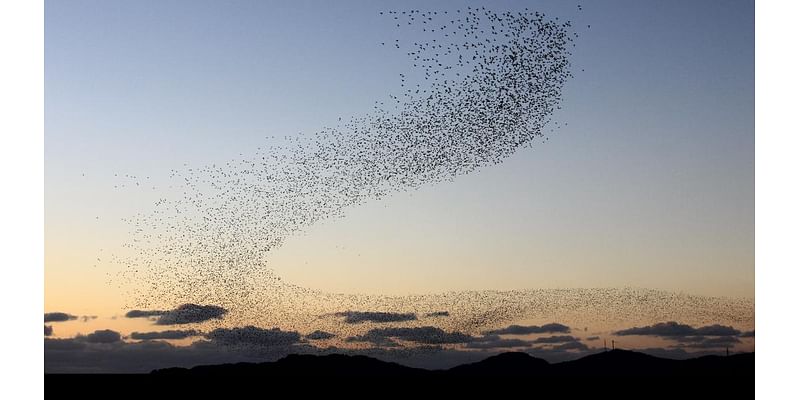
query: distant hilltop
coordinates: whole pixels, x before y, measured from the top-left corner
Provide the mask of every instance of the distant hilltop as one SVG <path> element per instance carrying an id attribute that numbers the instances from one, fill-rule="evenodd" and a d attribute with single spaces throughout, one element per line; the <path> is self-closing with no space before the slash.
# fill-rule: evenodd
<path id="1" fill-rule="evenodd" d="M 358 393 L 380 398 L 387 394 L 398 396 L 403 393 L 414 395 L 440 393 L 449 398 L 458 397 L 456 393 L 464 393 L 466 398 L 473 398 L 485 391 L 497 399 L 503 391 L 515 395 L 529 393 L 532 398 L 553 394 L 557 398 L 581 398 L 587 395 L 602 398 L 607 394 L 613 399 L 632 398 L 701 398 L 730 400 L 755 397 L 755 353 L 744 353 L 727 356 L 707 356 L 684 360 L 665 359 L 627 350 L 611 350 L 570 361 L 553 363 L 519 352 L 509 352 L 489 357 L 479 362 L 465 364 L 444 370 L 432 370 L 410 367 L 361 355 L 290 355 L 274 362 L 225 364 L 155 370 L 148 374 L 45 374 L 45 391 L 60 396 L 65 387 L 103 387 L 124 388 L 126 394 L 140 393 L 144 396 L 187 398 L 197 394 L 201 398 L 214 398 L 213 392 L 221 398 L 249 397 L 256 393 L 265 395 L 283 393 L 307 394 L 318 391 L 329 397 L 336 393 L 349 398 Z"/>
<path id="2" fill-rule="evenodd" d="M 351 377 L 366 376 L 389 377 L 422 377 L 491 376 L 539 378 L 544 377 L 678 377 L 737 377 L 754 381 L 755 363 L 755 353 L 744 353 L 728 356 L 706 356 L 683 360 L 666 359 L 628 350 L 613 350 L 590 355 L 576 360 L 550 364 L 546 361 L 521 352 L 510 352 L 496 355 L 475 363 L 465 364 L 445 370 L 429 370 L 409 367 L 360 355 L 290 355 L 275 362 L 253 363 L 242 363 L 200 366 L 189 368 L 171 368 L 155 370 L 150 374 L 157 376 L 191 376 L 224 375 L 274 377 L 324 376 L 329 377 Z"/>

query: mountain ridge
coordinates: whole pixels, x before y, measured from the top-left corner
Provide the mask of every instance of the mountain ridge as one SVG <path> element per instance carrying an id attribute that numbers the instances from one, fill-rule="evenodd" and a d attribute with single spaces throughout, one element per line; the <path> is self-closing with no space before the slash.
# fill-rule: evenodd
<path id="1" fill-rule="evenodd" d="M 628 376 L 649 377 L 748 377 L 753 379 L 755 370 L 755 353 L 743 353 L 726 356 L 705 356 L 682 360 L 668 359 L 628 350 L 617 349 L 589 355 L 575 360 L 551 363 L 522 352 L 509 352 L 497 354 L 477 362 L 464 364 L 447 369 L 431 370 L 411 367 L 366 356 L 337 354 L 323 355 L 293 354 L 272 362 L 204 365 L 187 368 L 177 367 L 153 370 L 149 375 L 158 376 L 228 375 L 247 376 L 282 376 L 291 377 L 302 376 L 414 376 L 421 377 L 478 376 L 551 377 L 592 376 L 623 377 Z"/>

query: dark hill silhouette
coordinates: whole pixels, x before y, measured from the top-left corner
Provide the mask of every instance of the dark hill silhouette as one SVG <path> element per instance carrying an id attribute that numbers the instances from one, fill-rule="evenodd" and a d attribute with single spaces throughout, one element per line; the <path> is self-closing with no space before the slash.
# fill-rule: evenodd
<path id="1" fill-rule="evenodd" d="M 505 392 L 512 396 L 530 392 L 531 397 L 553 396 L 571 398 L 586 395 L 598 397 L 607 394 L 613 398 L 649 398 L 656 392 L 658 397 L 731 399 L 754 398 L 754 353 L 734 355 L 728 357 L 710 356 L 686 360 L 664 359 L 630 351 L 614 350 L 584 357 L 576 360 L 552 364 L 524 353 L 503 353 L 474 363 L 461 365 L 447 370 L 430 370 L 413 368 L 364 356 L 335 355 L 291 355 L 274 362 L 225 364 L 155 370 L 148 374 L 115 375 L 111 374 L 45 374 L 45 393 L 63 397 L 63 389 L 75 387 L 123 389 L 128 398 L 139 392 L 146 398 L 187 397 L 196 394 L 201 398 L 231 398 L 238 394 L 249 397 L 255 394 L 267 397 L 281 392 L 277 388 L 296 394 L 320 393 L 329 397 L 333 391 L 349 397 L 358 395 L 399 397 L 403 394 L 417 396 L 423 391 L 428 395 L 439 393 L 450 399 L 460 392 L 471 398 L 485 392 L 494 398 Z M 108 391 L 95 391 L 107 398 Z"/>
<path id="2" fill-rule="evenodd" d="M 256 363 L 244 363 L 198 366 L 190 369 L 182 368 L 170 368 L 153 371 L 152 374 L 161 375 L 224 375 L 247 376 L 320 376 L 343 377 L 370 376 L 421 376 L 431 373 L 428 370 L 413 368 L 390 362 L 386 362 L 365 356 L 358 355 L 354 356 L 335 354 L 322 356 L 293 354 L 274 362 Z"/>
<path id="3" fill-rule="evenodd" d="M 612 350 L 591 355 L 575 360 L 552 364 L 524 353 L 512 352 L 496 355 L 475 363 L 460 365 L 447 370 L 428 370 L 409 367 L 364 356 L 353 356 L 336 354 L 320 356 L 310 355 L 291 355 L 274 362 L 228 364 L 154 370 L 151 374 L 161 376 L 170 375 L 194 376 L 213 375 L 260 376 L 266 377 L 287 376 L 383 376 L 387 377 L 402 376 L 436 377 L 482 376 L 548 377 L 741 377 L 753 380 L 755 368 L 754 352 L 727 356 L 707 356 L 684 360 L 666 359 L 628 350 Z"/>
<path id="4" fill-rule="evenodd" d="M 584 376 L 588 375 L 611 376 L 650 376 L 673 375 L 689 371 L 681 368 L 686 360 L 678 360 L 661 358 L 638 352 L 617 349 L 590 355 L 573 361 L 553 365 L 553 374 L 560 375 Z M 708 370 L 709 375 L 714 375 L 714 371 Z"/>
<path id="5" fill-rule="evenodd" d="M 546 374 L 551 366 L 547 361 L 537 358 L 531 356 L 526 353 L 518 352 L 509 352 L 489 357 L 479 362 L 457 366 L 442 372 L 445 374 L 467 376 L 520 376 L 529 375 Z"/>

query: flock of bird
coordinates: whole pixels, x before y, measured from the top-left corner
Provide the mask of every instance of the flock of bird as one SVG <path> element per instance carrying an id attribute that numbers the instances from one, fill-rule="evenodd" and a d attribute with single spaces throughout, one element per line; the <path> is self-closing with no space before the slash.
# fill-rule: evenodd
<path id="1" fill-rule="evenodd" d="M 370 324 L 347 324 L 335 315 L 352 311 L 412 312 L 419 317 L 401 322 L 408 325 L 434 325 L 471 333 L 521 318 L 565 321 L 570 313 L 604 306 L 643 317 L 652 313 L 690 312 L 701 322 L 737 319 L 750 306 L 732 301 L 631 290 L 460 292 L 421 296 L 373 296 L 324 293 L 283 282 L 269 266 L 270 255 L 291 236 L 320 221 L 343 216 L 349 208 L 377 198 L 446 181 L 501 162 L 520 149 L 546 139 L 546 132 L 562 100 L 562 89 L 570 77 L 570 49 L 576 36 L 569 22 L 560 22 L 535 11 L 503 12 L 468 7 L 457 11 L 390 11 L 380 13 L 400 30 L 398 39 L 379 43 L 407 55 L 410 70 L 400 75 L 400 92 L 376 103 L 371 111 L 305 136 L 286 136 L 282 145 L 270 143 L 235 161 L 170 171 L 180 190 L 178 198 L 159 199 L 152 211 L 128 217 L 132 238 L 112 260 L 124 267 L 116 278 L 129 291 L 130 309 L 173 307 L 182 303 L 214 304 L 229 310 L 224 319 L 211 322 L 215 324 L 276 326 L 302 328 L 312 327 L 346 336 L 362 332 Z M 615 314 L 593 313 L 602 319 Z"/>

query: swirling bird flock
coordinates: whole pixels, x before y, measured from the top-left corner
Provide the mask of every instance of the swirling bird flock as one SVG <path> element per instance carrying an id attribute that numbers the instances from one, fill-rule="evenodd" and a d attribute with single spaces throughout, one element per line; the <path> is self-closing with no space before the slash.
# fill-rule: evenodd
<path id="1" fill-rule="evenodd" d="M 128 290 L 129 308 L 166 308 L 185 303 L 214 304 L 229 310 L 224 319 L 214 319 L 210 324 L 277 326 L 313 331 L 317 329 L 347 337 L 384 322 L 347 323 L 348 312 L 381 312 L 415 316 L 394 322 L 403 326 L 432 325 L 473 333 L 517 319 L 569 319 L 570 313 L 586 312 L 606 321 L 623 312 L 637 320 L 649 320 L 656 315 L 688 313 L 698 322 L 726 320 L 747 325 L 752 312 L 751 303 L 638 290 L 552 290 L 460 292 L 420 296 L 373 296 L 324 293 L 283 282 L 269 266 L 270 255 L 291 236 L 322 220 L 343 217 L 348 209 L 371 200 L 443 182 L 501 162 L 520 149 L 547 140 L 545 132 L 558 126 L 551 119 L 561 103 L 563 86 L 571 78 L 570 51 L 578 34 L 566 23 L 534 11 L 502 12 L 468 7 L 457 11 L 385 11 L 379 16 L 398 29 L 398 38 L 375 43 L 406 55 L 410 69 L 399 76 L 399 92 L 377 101 L 371 111 L 322 128 L 314 134 L 269 138 L 261 148 L 230 162 L 170 171 L 178 196 L 157 201 L 152 210 L 127 218 L 132 237 L 112 260 L 123 267 L 113 282 Z"/>

